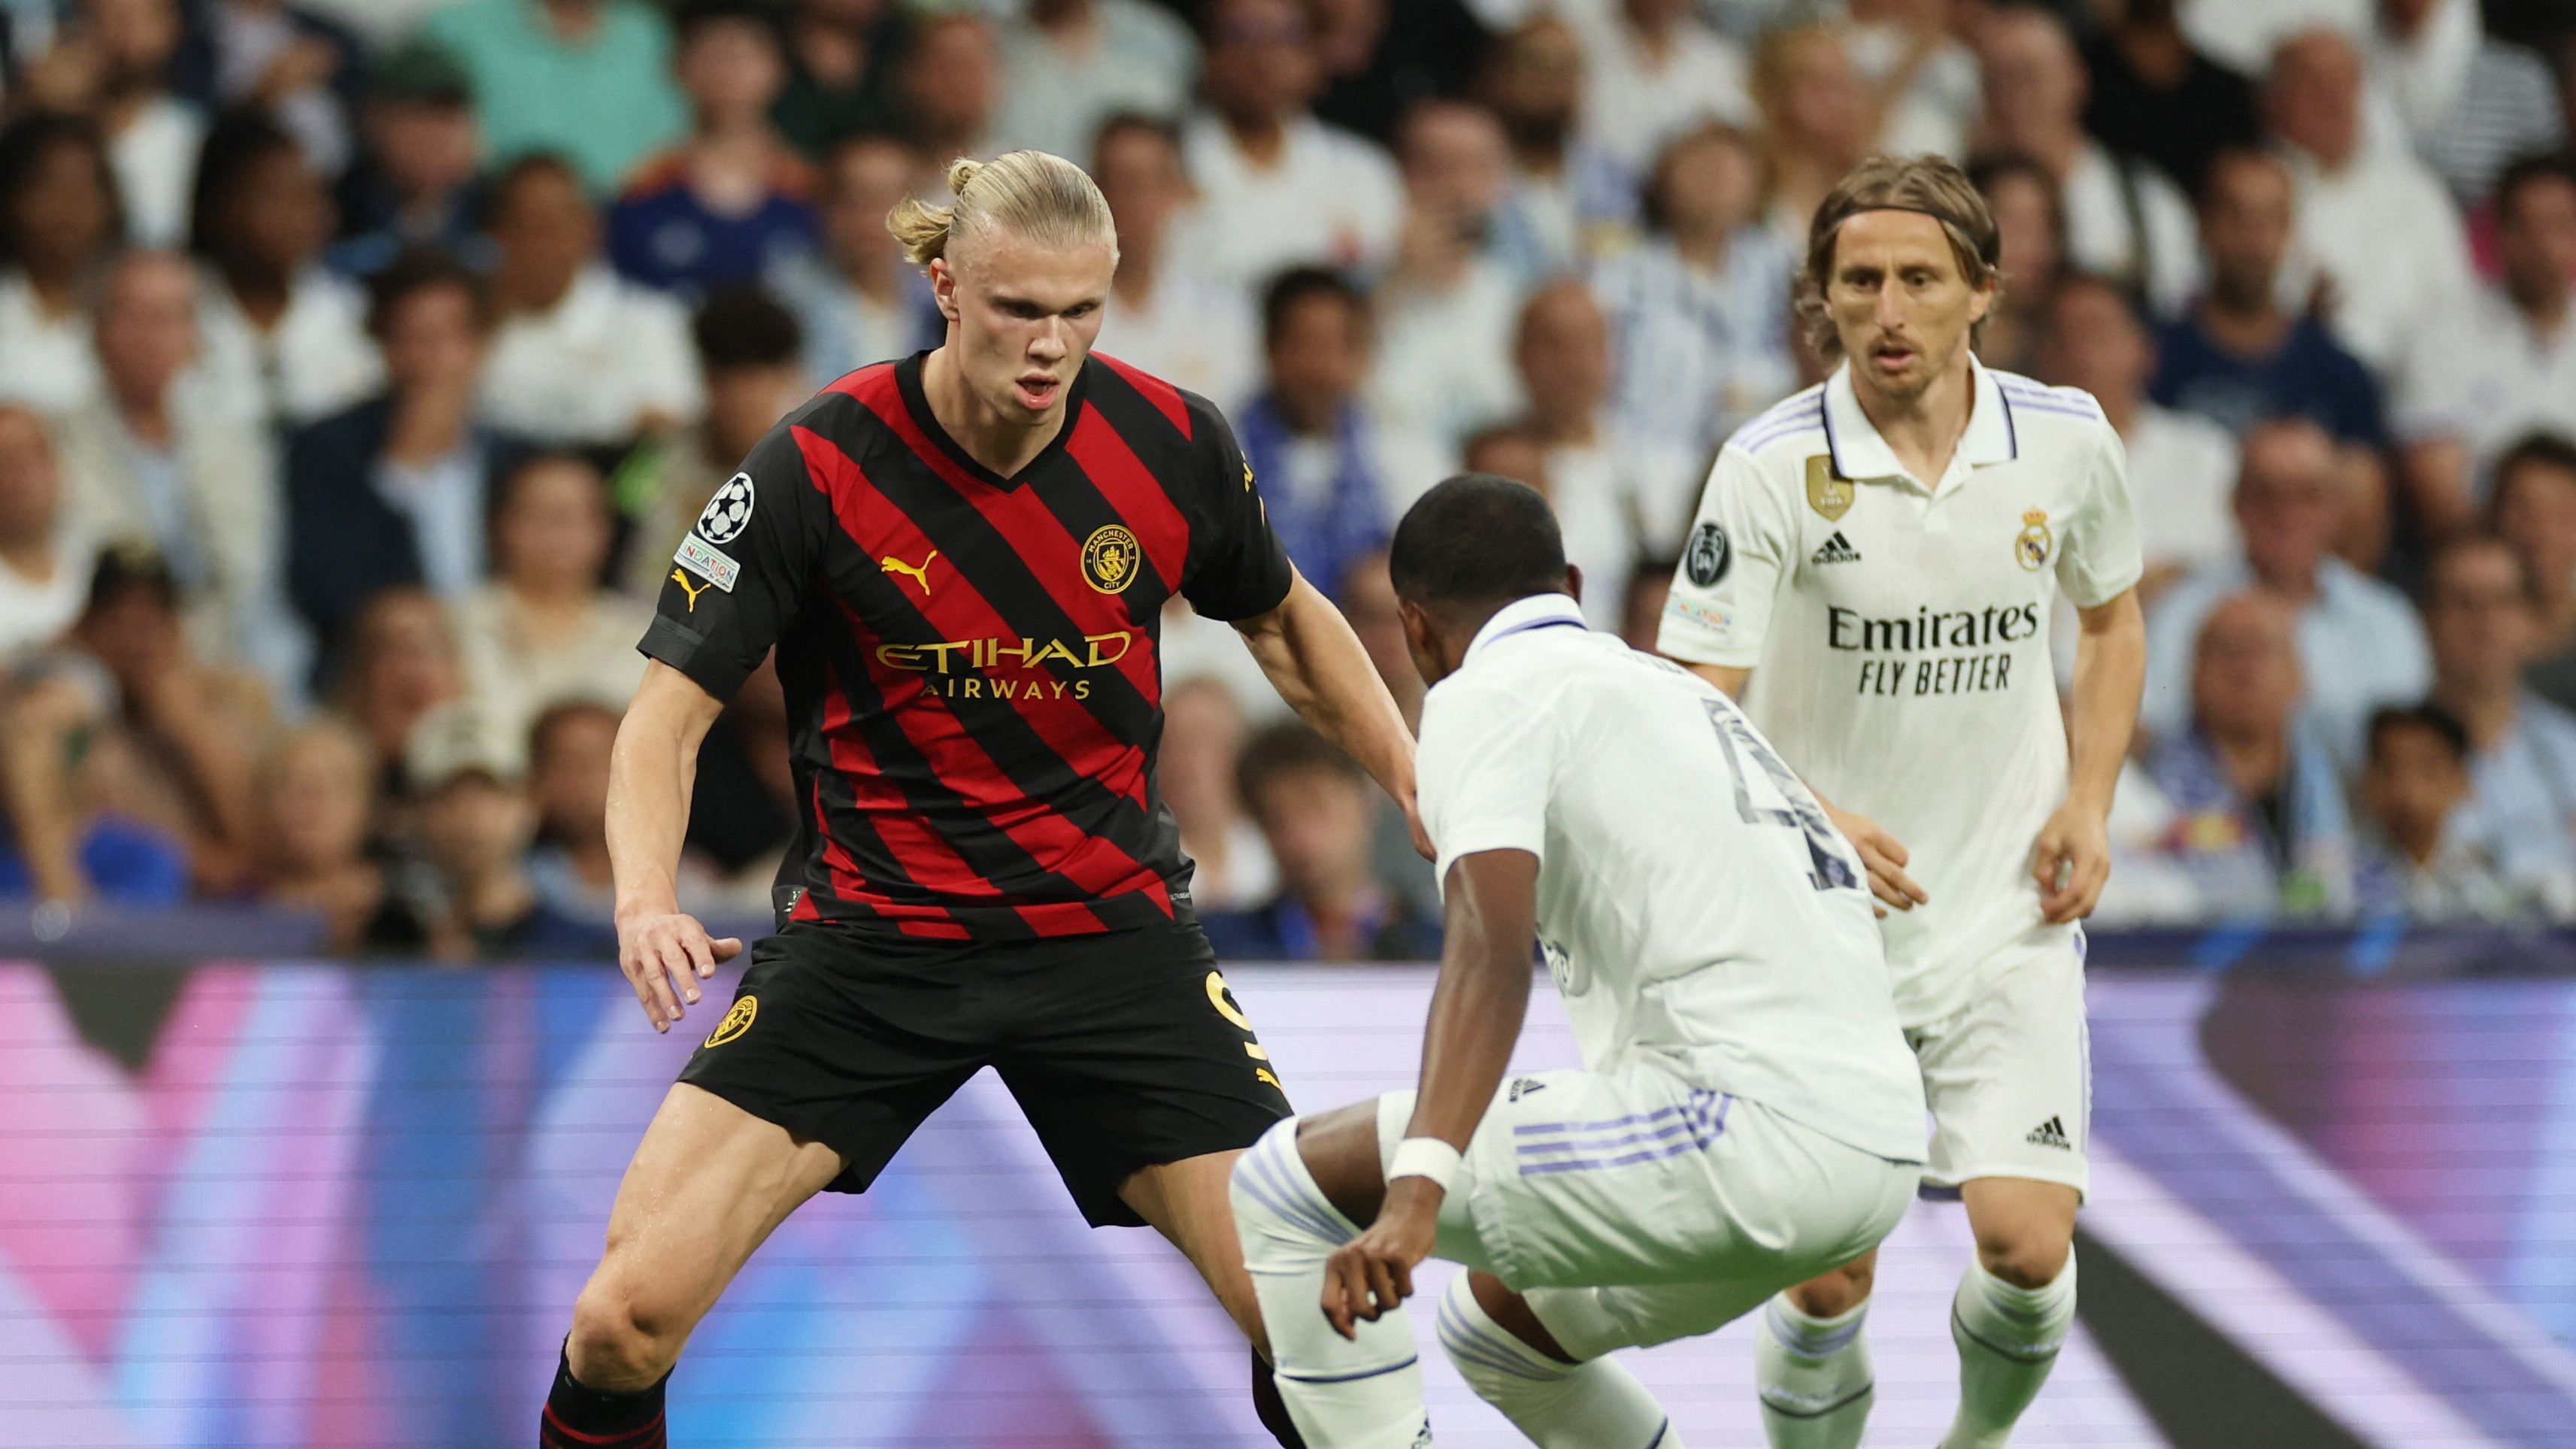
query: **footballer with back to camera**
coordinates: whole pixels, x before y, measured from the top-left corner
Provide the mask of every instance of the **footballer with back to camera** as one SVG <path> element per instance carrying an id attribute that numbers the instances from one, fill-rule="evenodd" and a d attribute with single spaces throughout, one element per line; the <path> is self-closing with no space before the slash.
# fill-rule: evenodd
<path id="1" fill-rule="evenodd" d="M 1815 213 L 1799 284 L 1801 320 L 1834 373 L 1736 432 L 1714 463 L 1659 630 L 1658 648 L 1738 698 L 1858 849 L 1878 900 L 1896 1001 L 1934 1119 L 1926 1186 L 1962 1197 L 1976 1246 L 1951 1302 L 1961 1395 L 1946 1449 L 1998 1449 L 2045 1380 L 2075 1314 L 2073 1226 L 2086 1185 L 2090 1090 L 2081 926 L 2108 876 L 2107 816 L 2140 701 L 2146 647 L 2135 587 L 2142 569 L 2120 441 L 2091 396 L 1986 367 L 1973 350 L 2002 279 L 1994 218 L 1967 178 L 1940 157 L 1872 157 L 1844 177 Z M 1756 1329 L 1757 1379 L 1766 1429 L 1775 1449 L 1852 1449 L 1863 1431 L 1874 1384 L 1863 1333 L 1873 1254 L 1773 1298 Z M 2048 639 L 2058 596 L 2079 618 L 2072 698 L 2061 714 Z"/>
<path id="2" fill-rule="evenodd" d="M 697 746 L 725 700 L 775 646 L 802 816 L 776 891 L 780 930 L 756 943 L 738 986 L 646 1130 L 612 1206 L 604 1255 L 578 1299 L 538 1438 L 559 1449 L 647 1449 L 665 1443 L 664 1386 L 690 1332 L 768 1233 L 815 1191 L 862 1192 L 927 1114 L 987 1064 L 1015 1096 L 1089 1223 L 1154 1226 L 1189 1258 L 1254 1345 L 1253 1393 L 1264 1426 L 1291 1445 L 1226 1196 L 1232 1162 L 1291 1108 L 1192 915 L 1176 828 L 1152 781 L 1161 725 L 1158 620 L 1170 596 L 1235 625 L 1286 701 L 1412 811 L 1413 740 L 1348 623 L 1286 560 L 1226 422 L 1211 403 L 1091 350 L 1117 260 L 1110 212 L 1091 179 L 1067 160 L 1029 150 L 949 168 L 950 207 L 903 202 L 888 223 L 929 276 L 947 329 L 938 349 L 844 376 L 773 428 L 681 541 L 642 649 L 651 662 L 615 744 L 609 818 L 622 966 L 656 1031 L 693 1018 L 702 980 L 741 948 L 679 911 L 673 890 Z"/>

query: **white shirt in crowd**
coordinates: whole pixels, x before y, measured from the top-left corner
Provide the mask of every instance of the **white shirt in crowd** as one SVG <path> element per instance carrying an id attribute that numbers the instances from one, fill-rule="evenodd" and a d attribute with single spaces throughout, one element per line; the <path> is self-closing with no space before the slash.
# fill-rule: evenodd
<path id="1" fill-rule="evenodd" d="M 200 369 L 222 408 L 236 416 L 292 428 L 346 409 L 375 391 L 383 379 L 380 353 L 364 328 L 365 302 L 355 286 L 317 266 L 300 274 L 290 288 L 287 306 L 272 329 L 264 334 L 254 327 L 227 287 L 209 272 L 199 289 Z"/>
<path id="2" fill-rule="evenodd" d="M 23 272 L 0 273 L 0 400 L 23 403 L 46 412 L 65 412 L 95 397 L 101 384 L 87 314 L 79 311 L 58 318 L 47 313 Z"/>
<path id="3" fill-rule="evenodd" d="M 622 280 L 604 264 L 587 266 L 550 312 L 509 316 L 496 330 L 481 384 L 486 418 L 502 430 L 540 443 L 580 445 L 617 443 L 633 438 L 646 415 L 657 413 L 685 425 L 703 409 L 703 388 L 685 314 L 669 298 Z"/>
<path id="4" fill-rule="evenodd" d="M 1795 365 L 1789 353 L 1789 278 L 1797 268 L 1794 251 L 1767 228 L 1747 225 L 1730 240 L 1724 262 L 1714 274 L 1695 267 L 1665 237 L 1650 238 L 1595 267 L 1591 285 L 1612 331 L 1616 408 L 1622 427 L 1691 454 L 1684 492 L 1697 483 L 1697 465 L 1736 428 L 1795 389 Z"/>
<path id="5" fill-rule="evenodd" d="M 1392 162 L 1368 140 L 1302 115 L 1287 122 L 1282 153 L 1270 166 L 1255 166 L 1216 118 L 1202 115 L 1189 122 L 1185 132 L 1184 159 L 1207 216 L 1224 218 L 1224 226 L 1196 229 L 1198 263 L 1214 279 L 1248 289 L 1258 288 L 1283 267 L 1308 264 L 1372 270 L 1391 257 L 1404 208 L 1401 184 Z"/>
<path id="6" fill-rule="evenodd" d="M 1121 111 L 1174 118 L 1184 110 L 1197 79 L 1200 57 L 1194 37 L 1171 9 L 1142 0 L 1092 0 L 1092 31 L 1079 49 L 1061 46 L 1046 29 L 1019 15 L 1004 23 L 998 41 L 1003 73 L 1008 77 L 993 128 L 996 150 L 1035 148 L 1090 164 L 1101 123 Z"/>
<path id="7" fill-rule="evenodd" d="M 634 648 L 652 621 L 653 609 L 642 601 L 604 591 L 594 598 L 580 633 L 543 648 L 527 634 L 516 598 L 499 582 L 486 582 L 465 593 L 455 608 L 456 631 L 468 696 L 503 739 L 524 742 L 535 719 L 554 704 L 570 700 L 596 702 L 621 711 L 634 694 L 644 672 L 644 661 Z"/>
<path id="8" fill-rule="evenodd" d="M 2375 0 L 2181 0 L 2179 19 L 2188 41 L 2215 61 L 2248 76 L 2260 77 L 2268 71 L 2275 49 L 2284 39 L 2312 29 L 2333 29 L 2360 41 L 2375 29 Z"/>
<path id="9" fill-rule="evenodd" d="M 2176 184 L 2154 165 L 2132 159 L 2125 164 L 2098 143 L 2087 140 L 2060 188 L 2070 261 L 2087 272 L 2139 283 L 2157 315 L 2175 315 L 2195 300 L 2202 283 L 2197 223 L 2191 206 Z"/>
<path id="10" fill-rule="evenodd" d="M 1647 532 L 1647 516 L 1669 501 L 1677 530 L 1680 518 L 1678 493 L 1666 486 L 1670 479 L 1640 480 L 1646 469 L 1606 422 L 1589 446 L 1553 446 L 1545 452 L 1547 494 L 1558 516 L 1567 559 L 1581 569 L 1585 581 L 1582 610 L 1595 628 L 1614 632 L 1620 627 L 1631 572 L 1639 555 L 1664 541 Z"/>
<path id="11" fill-rule="evenodd" d="M 1876 149 L 1898 155 L 1931 152 L 1964 162 L 1982 106 L 1982 81 L 1975 55 L 1958 40 L 1945 38 L 1915 67 L 1906 88 L 1887 103 Z M 1851 33 L 1850 56 L 1871 92 L 1884 92 L 1915 43 L 1913 34 L 1894 23 L 1859 26 Z"/>
<path id="12" fill-rule="evenodd" d="M 1511 367 L 1512 340 L 1522 297 L 1510 273 L 1498 263 L 1481 256 L 1469 262 L 1457 281 L 1443 292 L 1389 282 L 1375 298 L 1375 355 L 1369 385 L 1373 411 L 1387 426 L 1457 449 L 1468 435 L 1515 412 L 1521 391 Z"/>
<path id="13" fill-rule="evenodd" d="M 2237 442 L 2225 429 L 2198 414 L 2177 411 L 2142 402 L 2123 441 L 2135 498 L 2135 512 L 2141 552 L 2146 565 L 2196 569 L 2229 558 L 2237 549 L 2237 532 L 2232 510 L 2233 491 L 2240 466 Z"/>
<path id="14" fill-rule="evenodd" d="M 21 574 L 4 559 L 0 559 L 0 666 L 12 665 L 53 643 L 70 627 L 85 607 L 94 569 L 95 548 L 67 526 L 57 530 L 53 571 L 49 577 L 34 580 Z"/>
<path id="15" fill-rule="evenodd" d="M 1243 290 L 1212 280 L 1167 258 L 1141 306 L 1135 299 L 1112 297 L 1094 347 L 1179 387 L 1202 395 L 1229 413 L 1241 407 L 1259 382 L 1260 344 L 1257 320 Z"/>
<path id="16" fill-rule="evenodd" d="M 1686 671 L 1586 628 L 1572 600 L 1553 594 L 1522 599 L 1497 612 L 1472 641 L 1460 669 L 1427 692 L 1418 758 L 1420 808 L 1444 879 L 1460 857 L 1502 850 L 1536 856 L 1538 936 L 1587 1066 L 1599 1072 L 1660 1059 L 1699 1084 L 1741 1095 L 1849 1145 L 1894 1160 L 1921 1156 L 1924 1105 L 1919 1071 L 1900 1031 L 1860 866 L 1815 801 L 1732 702 Z"/>
<path id="17" fill-rule="evenodd" d="M 109 138 L 109 157 L 126 217 L 128 239 L 138 246 L 174 249 L 186 243 L 195 174 L 206 128 L 202 115 L 191 104 L 163 94 L 144 103 L 122 131 Z"/>
<path id="18" fill-rule="evenodd" d="M 1661 626 L 1659 647 L 1673 658 L 1752 671 L 1747 705 L 1793 767 L 1827 799 L 1877 820 L 1910 849 L 1909 870 L 1932 902 L 1883 922 L 1901 1018 L 1911 1026 L 1941 1020 L 1976 997 L 1982 968 L 2003 948 L 2076 928 L 2044 926 L 2028 863 L 2032 842 L 2065 795 L 2068 751 L 2050 660 L 2051 609 L 2061 592 L 2080 608 L 2106 603 L 2137 583 L 2142 567 L 2120 442 L 2089 395 L 1975 365 L 1972 413 L 1945 475 L 1931 488 L 1909 475 L 1859 406 L 1847 366 L 1751 423 L 1726 444 L 1712 472 Z"/>
<path id="19" fill-rule="evenodd" d="M 1642 177 L 1665 142 L 1697 123 L 1712 119 L 1747 127 L 1758 126 L 1743 51 L 1692 15 L 1675 24 L 1669 52 L 1659 60 L 1649 55 L 1634 31 L 1620 20 L 1616 0 L 1571 7 L 1569 17 L 1581 34 L 1588 64 L 1582 130 L 1593 142 Z"/>
<path id="20" fill-rule="evenodd" d="M 2337 339 L 2377 374 L 2387 377 L 2413 339 L 2447 309 L 2461 304 L 2474 287 L 2466 233 L 2448 193 L 2426 167 L 2402 146 L 2373 142 L 2339 172 L 2328 173 L 2295 151 L 2283 154 L 2298 185 L 2296 239 L 2303 256 L 2335 282 L 2330 322 Z M 2308 280 L 2293 266 L 2283 280 L 2297 291 L 2296 307 L 2305 307 Z"/>
<path id="21" fill-rule="evenodd" d="M 2378 706 L 2417 703 L 2431 685 L 2430 654 L 2419 615 L 2402 592 L 2330 555 L 2318 567 L 2313 592 L 2297 618 L 2297 643 L 2304 689 L 2301 705 L 2341 767 L 2356 770 L 2363 761 L 2368 717 Z M 2147 672 L 2137 724 L 2148 734 L 2167 736 L 2188 728 L 2192 718 L 2191 679 L 2199 635 L 2209 614 L 2229 596 L 2254 585 L 2251 570 L 2240 556 L 2233 556 L 2171 586 L 2147 612 Z"/>
<path id="22" fill-rule="evenodd" d="M 2554 336 L 2544 334 L 2498 289 L 2481 286 L 2462 303 L 2442 310 L 2401 355 L 2393 383 L 2394 426 L 2399 436 L 2410 441 L 2438 437 L 2456 439 L 2470 450 L 2480 477 L 2503 451 L 2530 431 L 2543 429 L 2576 438 L 2576 315 L 2563 320 Z"/>

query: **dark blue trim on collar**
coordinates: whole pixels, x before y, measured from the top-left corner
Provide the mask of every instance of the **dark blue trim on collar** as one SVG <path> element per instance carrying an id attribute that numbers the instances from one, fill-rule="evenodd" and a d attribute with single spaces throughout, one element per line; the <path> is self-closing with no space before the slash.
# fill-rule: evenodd
<path id="1" fill-rule="evenodd" d="M 1589 630 L 1589 625 L 1582 620 L 1563 618 L 1548 618 L 1521 623 L 1494 635 L 1484 641 L 1487 646 L 1518 634 L 1549 628 L 1566 627 Z"/>

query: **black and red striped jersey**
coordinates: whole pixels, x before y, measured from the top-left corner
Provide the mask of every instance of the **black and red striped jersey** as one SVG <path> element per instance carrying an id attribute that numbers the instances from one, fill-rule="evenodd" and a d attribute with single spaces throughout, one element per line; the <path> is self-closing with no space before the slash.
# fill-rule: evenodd
<path id="1" fill-rule="evenodd" d="M 641 649 L 727 699 L 773 647 L 787 703 L 801 823 L 777 883 L 795 918 L 842 920 L 917 936 L 976 939 L 1083 934 L 1187 917 L 1187 864 L 1153 772 L 1162 725 L 1159 615 L 1175 593 L 1203 614 L 1231 621 L 1267 612 L 1284 601 L 1294 576 L 1226 421 L 1209 402 L 1095 352 L 1073 382 L 1060 435 L 1016 477 L 1004 479 L 973 460 L 937 423 L 921 387 L 925 354 L 860 370 L 832 385 L 772 429 L 682 540 Z"/>

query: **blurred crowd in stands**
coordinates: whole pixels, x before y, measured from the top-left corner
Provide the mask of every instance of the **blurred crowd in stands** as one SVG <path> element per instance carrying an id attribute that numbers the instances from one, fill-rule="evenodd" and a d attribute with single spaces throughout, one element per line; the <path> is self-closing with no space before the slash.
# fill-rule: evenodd
<path id="1" fill-rule="evenodd" d="M 672 546 L 775 419 L 841 372 L 937 343 L 940 319 L 881 222 L 956 156 L 1038 146 L 1090 165 L 1116 213 L 1122 261 L 1100 346 L 1226 407 L 1293 558 L 1345 607 L 1408 709 L 1419 707 L 1382 555 L 1392 519 L 1461 465 L 1524 479 L 1555 503 L 1594 624 L 1651 648 L 1677 545 L 1713 453 L 1733 428 L 1822 374 L 1789 327 L 1789 282 L 1815 201 L 1871 150 L 1939 151 L 1966 163 L 1999 214 L 2008 286 L 1982 349 L 1988 362 L 2094 392 L 2123 436 L 2148 558 L 2149 682 L 2139 749 L 2121 790 L 2107 922 L 2381 916 L 2538 922 L 2576 919 L 2576 19 L 2560 0 L 1120 0 L 685 0 L 0 0 L 0 896 L 101 906 L 263 901 L 322 913 L 333 950 L 442 957 L 589 954 L 608 942 L 607 757 Z M 1166 622 L 1163 778 L 1219 949 L 1234 958 L 1401 959 L 1437 950 L 1433 883 L 1374 787 L 1285 713 L 1229 630 L 1179 613 Z M 781 693 L 764 671 L 723 714 L 699 764 L 683 903 L 758 914 L 795 817 Z"/>

